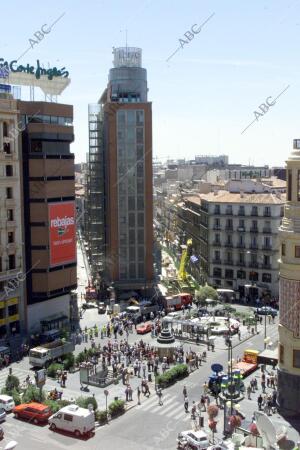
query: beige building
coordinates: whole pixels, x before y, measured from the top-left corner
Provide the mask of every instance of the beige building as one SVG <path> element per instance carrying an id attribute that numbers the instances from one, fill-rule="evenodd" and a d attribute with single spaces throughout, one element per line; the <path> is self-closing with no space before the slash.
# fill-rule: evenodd
<path id="1" fill-rule="evenodd" d="M 22 221 L 20 178 L 20 153 L 18 144 L 21 124 L 18 124 L 18 118 L 17 103 L 8 92 L 0 95 L 0 342 L 6 343 L 10 339 L 19 335 L 23 331 L 25 326 L 24 319 L 24 309 L 25 305 L 24 296 L 25 285 L 24 280 L 26 276 L 23 269 L 23 241 L 21 225 Z"/>
<path id="2" fill-rule="evenodd" d="M 299 402 L 300 390 L 300 140 L 294 140 L 294 149 L 287 161 L 287 199 L 284 210 L 284 216 L 280 230 L 281 253 L 280 268 L 280 293 L 279 298 L 280 302 L 279 333 L 279 355 L 278 384 L 278 403 L 282 412 L 287 415 L 296 416 L 300 416 Z"/>
<path id="3" fill-rule="evenodd" d="M 240 297 L 247 297 L 253 299 L 268 293 L 274 296 L 278 296 L 278 267 L 279 250 L 278 231 L 283 213 L 283 207 L 285 200 L 285 196 L 281 194 L 218 191 L 201 196 L 201 222 L 208 230 L 208 247 L 209 251 L 208 260 L 209 266 L 208 283 L 216 287 L 231 289 L 239 291 Z"/>

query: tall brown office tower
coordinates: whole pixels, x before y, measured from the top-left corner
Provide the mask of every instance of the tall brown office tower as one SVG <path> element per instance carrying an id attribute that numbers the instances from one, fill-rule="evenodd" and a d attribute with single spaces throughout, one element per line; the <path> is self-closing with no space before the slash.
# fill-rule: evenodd
<path id="1" fill-rule="evenodd" d="M 94 280 L 105 281 L 107 285 L 112 282 L 117 291 L 136 290 L 145 295 L 153 285 L 153 210 L 152 187 L 152 105 L 147 99 L 147 72 L 141 65 L 141 48 L 114 48 L 114 66 L 109 73 L 109 82 L 99 101 L 97 115 L 90 116 L 89 186 L 88 191 L 91 199 L 88 214 L 92 233 L 90 257 Z M 104 162 L 96 167 L 96 161 Z"/>
<path id="2" fill-rule="evenodd" d="M 77 287 L 76 272 L 76 236 L 74 164 L 74 156 L 70 151 L 70 143 L 74 140 L 73 129 L 73 107 L 68 105 L 44 102 L 36 102 L 18 101 L 18 108 L 22 125 L 22 139 L 24 214 L 24 234 L 26 265 L 27 303 L 27 331 L 31 332 L 56 328 L 60 328 L 68 323 L 70 318 L 70 312 L 71 290 Z"/>

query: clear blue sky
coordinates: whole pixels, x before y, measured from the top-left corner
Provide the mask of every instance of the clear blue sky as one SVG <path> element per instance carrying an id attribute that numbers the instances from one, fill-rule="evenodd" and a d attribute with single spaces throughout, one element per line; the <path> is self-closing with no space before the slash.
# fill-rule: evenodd
<path id="1" fill-rule="evenodd" d="M 108 72 L 112 64 L 112 47 L 125 46 L 125 29 L 128 29 L 128 45 L 143 48 L 143 65 L 148 71 L 149 100 L 153 102 L 153 155 L 160 157 L 182 157 L 191 158 L 196 154 L 228 154 L 231 162 L 282 165 L 290 152 L 293 138 L 300 138 L 300 79 L 299 52 L 300 30 L 300 0 L 218 0 L 204 1 L 188 0 L 184 2 L 177 0 L 102 0 L 55 0 L 48 2 L 12 0 L 2 6 L 0 56 L 8 60 L 16 59 L 29 45 L 29 38 L 44 24 L 50 24 L 64 12 L 66 13 L 47 36 L 21 59 L 20 63 L 36 64 L 36 59 L 54 66 L 67 66 L 72 81 L 58 101 L 74 104 L 75 143 L 71 145 L 77 161 L 84 161 L 88 149 L 87 116 L 88 104 L 97 101 L 107 83 Z M 212 13 L 216 13 L 195 37 L 167 63 L 166 59 L 176 50 L 183 35 L 194 24 L 201 25 Z M 254 112 L 270 96 L 274 98 L 289 85 L 290 86 L 270 110 L 241 135 L 242 130 L 254 119 Z"/>

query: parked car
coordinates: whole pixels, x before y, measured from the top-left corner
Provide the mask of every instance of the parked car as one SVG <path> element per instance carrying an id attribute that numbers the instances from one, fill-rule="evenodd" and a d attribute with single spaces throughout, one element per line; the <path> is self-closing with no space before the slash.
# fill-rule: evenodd
<path id="1" fill-rule="evenodd" d="M 56 413 L 49 418 L 50 429 L 54 431 L 58 429 L 65 431 L 74 433 L 78 437 L 82 435 L 89 434 L 95 429 L 95 417 L 94 412 L 88 409 L 82 408 L 76 405 L 72 404 L 62 408 Z"/>
<path id="2" fill-rule="evenodd" d="M 180 433 L 179 433 L 177 441 L 180 442 L 186 442 L 191 448 L 196 449 L 206 449 L 209 445 L 209 440 L 207 434 L 203 431 L 202 430 L 196 431 L 192 430 L 188 430 Z"/>
<path id="3" fill-rule="evenodd" d="M 35 424 L 47 422 L 49 418 L 52 414 L 49 406 L 40 403 L 33 402 L 29 403 L 26 403 L 18 405 L 13 408 L 13 412 L 16 418 L 21 418 L 26 419 L 31 422 L 31 421 Z"/>
<path id="4" fill-rule="evenodd" d="M 12 411 L 15 406 L 15 401 L 14 403 L 13 397 L 7 395 L 1 394 L 0 397 L 0 406 L 1 410 L 2 408 L 7 412 L 8 412 Z"/>
<path id="5" fill-rule="evenodd" d="M 264 306 L 256 309 L 257 314 L 262 315 L 269 315 L 276 316 L 278 315 L 278 311 L 275 309 L 271 307 L 267 306 Z"/>
<path id="6" fill-rule="evenodd" d="M 5 409 L 1 408 L 0 409 L 0 422 L 2 422 L 6 420 L 6 413 Z"/>
<path id="7" fill-rule="evenodd" d="M 106 310 L 106 306 L 104 302 L 100 302 L 99 304 L 98 302 L 98 314 L 105 314 Z"/>
<path id="8" fill-rule="evenodd" d="M 151 332 L 152 326 L 151 322 L 147 322 L 139 325 L 137 325 L 136 330 L 137 334 L 145 334 L 149 332 Z"/>
<path id="9" fill-rule="evenodd" d="M 90 309 L 95 308 L 97 307 L 96 303 L 90 302 L 86 302 L 82 304 L 82 309 Z"/>

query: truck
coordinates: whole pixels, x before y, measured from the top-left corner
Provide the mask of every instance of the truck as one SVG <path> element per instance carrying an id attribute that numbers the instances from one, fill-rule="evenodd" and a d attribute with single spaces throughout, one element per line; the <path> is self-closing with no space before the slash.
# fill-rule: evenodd
<path id="1" fill-rule="evenodd" d="M 174 295 L 165 297 L 163 300 L 164 309 L 168 312 L 172 311 L 174 307 L 174 310 L 181 310 L 182 308 L 192 304 L 192 302 L 193 298 L 191 294 L 187 293 L 181 293 Z"/>
<path id="2" fill-rule="evenodd" d="M 258 368 L 258 356 L 259 352 L 257 350 L 249 349 L 245 349 L 244 353 L 242 361 L 241 361 L 234 363 L 233 369 L 239 369 L 243 377 L 247 376 Z"/>
<path id="3" fill-rule="evenodd" d="M 142 304 L 138 306 L 134 305 L 129 306 L 126 308 L 126 312 L 134 319 L 135 323 L 140 323 L 143 319 L 143 315 L 147 320 L 151 318 L 150 317 L 151 313 L 153 313 L 155 317 L 160 307 L 156 304 L 152 305 L 153 304 Z"/>
<path id="4" fill-rule="evenodd" d="M 71 342 L 65 342 L 60 339 L 31 349 L 29 353 L 29 363 L 34 367 L 47 367 L 55 360 L 65 355 L 74 351 L 76 346 Z"/>

